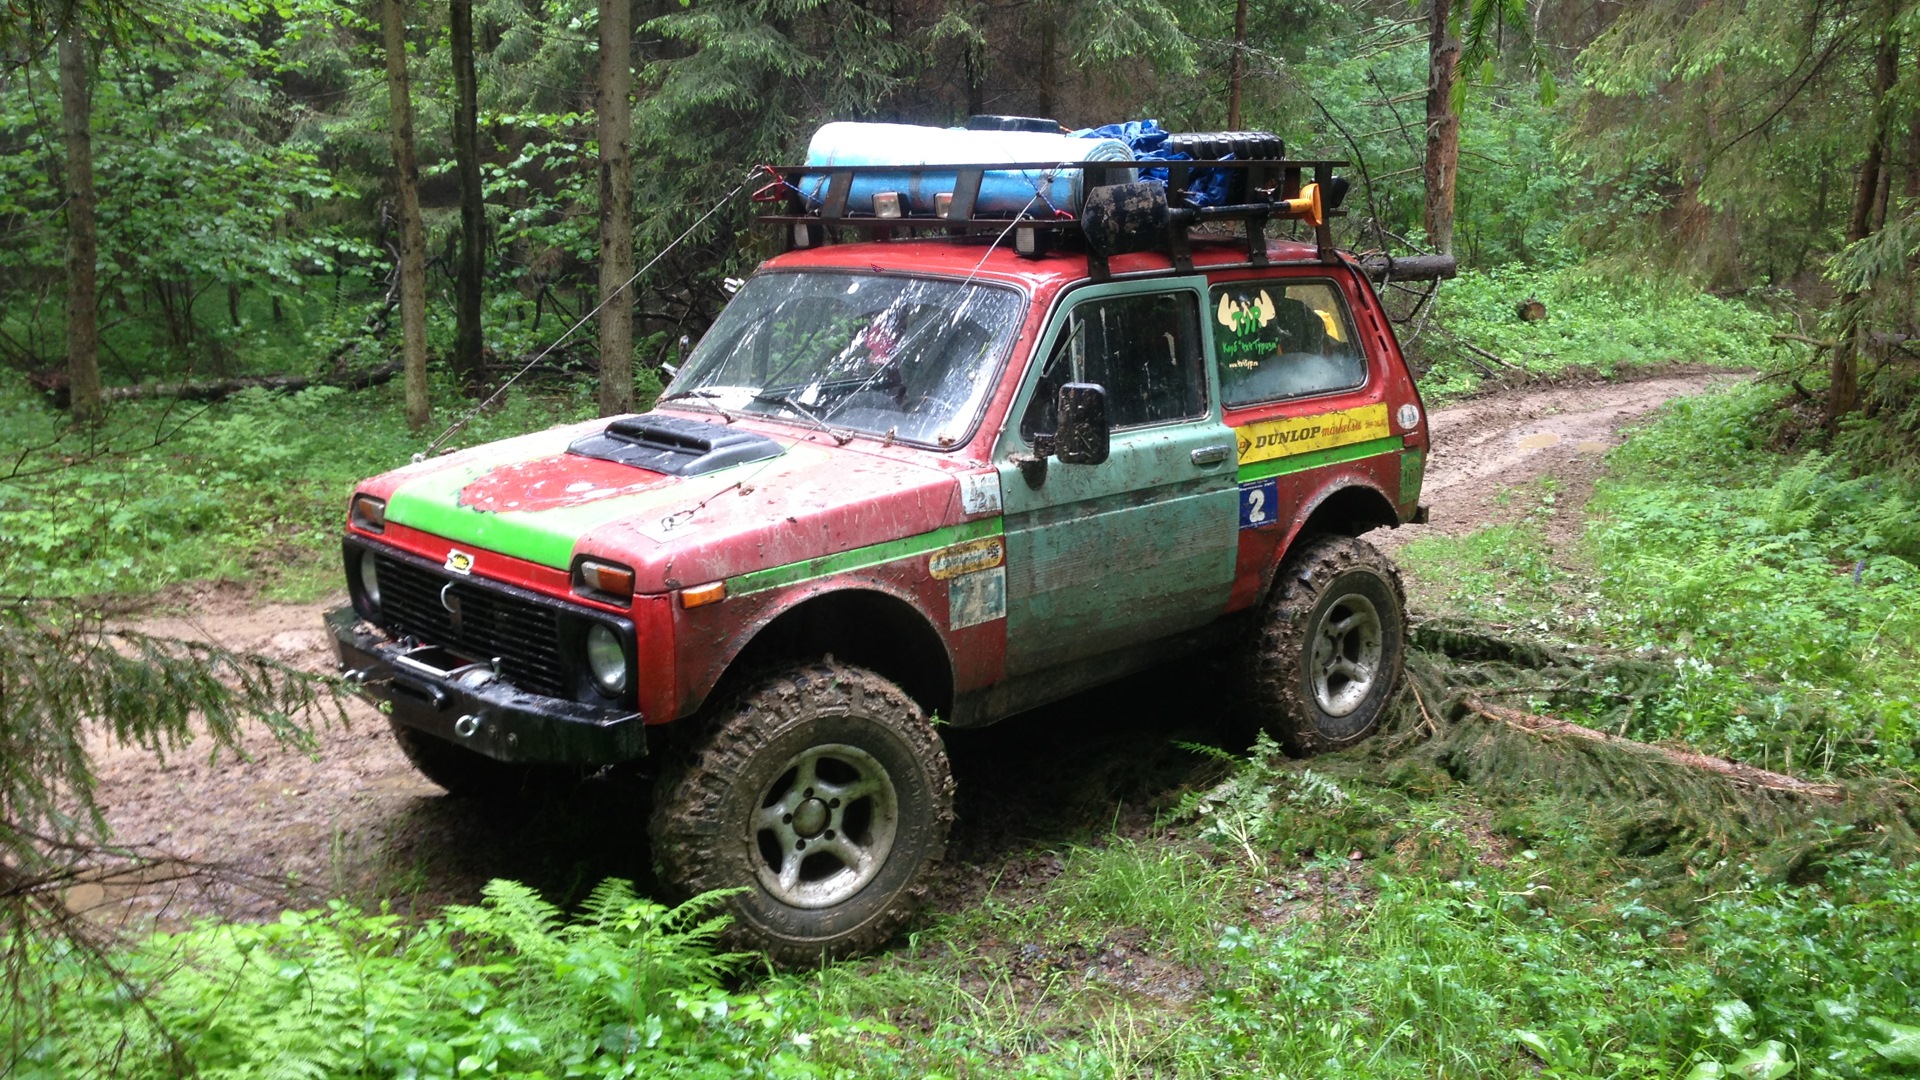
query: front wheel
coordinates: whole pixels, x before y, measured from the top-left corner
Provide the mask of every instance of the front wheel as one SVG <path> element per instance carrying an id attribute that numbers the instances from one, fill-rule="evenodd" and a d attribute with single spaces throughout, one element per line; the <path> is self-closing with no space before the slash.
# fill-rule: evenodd
<path id="1" fill-rule="evenodd" d="M 730 888 L 731 939 L 788 966 L 808 965 L 875 949 L 892 937 L 917 909 L 927 871 L 942 855 L 952 816 L 953 784 L 944 750 L 921 709 L 894 684 L 862 668 L 826 661 L 784 669 L 752 685 L 719 712 L 672 764 L 657 790 L 651 828 L 654 856 L 663 884 L 685 895 Z"/>
<path id="2" fill-rule="evenodd" d="M 1403 590 L 1395 566 L 1368 542 L 1355 538 L 1328 536 L 1304 540 L 1278 572 L 1248 659 L 1248 696 L 1257 718 L 1291 753 L 1300 756 L 1350 746 L 1371 734 L 1396 694 L 1403 675 L 1406 631 Z"/>

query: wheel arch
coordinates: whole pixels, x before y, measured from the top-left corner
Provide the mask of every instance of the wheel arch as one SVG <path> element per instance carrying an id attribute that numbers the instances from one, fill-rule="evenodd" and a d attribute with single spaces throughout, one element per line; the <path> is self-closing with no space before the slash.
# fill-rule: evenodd
<path id="1" fill-rule="evenodd" d="M 1393 503 L 1382 489 L 1360 477 L 1349 477 L 1342 482 L 1327 485 L 1318 491 L 1297 517 L 1297 523 L 1264 572 L 1260 593 L 1260 604 L 1269 595 L 1280 568 L 1299 547 L 1316 536 L 1333 535 L 1356 538 L 1376 528 L 1398 526 L 1401 520 Z"/>
<path id="2" fill-rule="evenodd" d="M 797 597 L 755 631 L 729 661 L 705 699 L 733 690 L 741 679 L 781 662 L 814 660 L 829 655 L 838 661 L 865 668 L 895 683 L 930 716 L 949 716 L 954 698 L 955 671 L 951 651 L 929 618 L 908 599 L 872 585 L 846 585 Z"/>

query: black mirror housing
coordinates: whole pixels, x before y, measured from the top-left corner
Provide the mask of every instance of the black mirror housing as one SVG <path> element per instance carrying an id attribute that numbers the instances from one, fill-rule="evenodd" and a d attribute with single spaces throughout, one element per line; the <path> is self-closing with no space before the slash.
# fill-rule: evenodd
<path id="1" fill-rule="evenodd" d="M 1104 387 L 1095 384 L 1069 383 L 1060 386 L 1056 400 L 1057 427 L 1054 436 L 1054 453 L 1062 463 L 1069 464 L 1099 465 L 1108 459 L 1110 448 L 1110 435 Z"/>

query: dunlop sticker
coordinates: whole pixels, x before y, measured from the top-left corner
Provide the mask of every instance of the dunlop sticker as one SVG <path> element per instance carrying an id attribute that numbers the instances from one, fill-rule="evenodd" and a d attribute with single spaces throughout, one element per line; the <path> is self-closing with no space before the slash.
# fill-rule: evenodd
<path id="1" fill-rule="evenodd" d="M 934 579 L 945 580 L 962 575 L 999 566 L 1004 562 L 1005 551 L 1002 537 L 993 536 L 947 547 L 933 552 L 929 558 L 929 572 Z"/>
<path id="2" fill-rule="evenodd" d="M 1377 404 L 1308 417 L 1280 418 L 1248 424 L 1237 429 L 1239 461 L 1242 465 L 1391 436 L 1387 405 Z"/>

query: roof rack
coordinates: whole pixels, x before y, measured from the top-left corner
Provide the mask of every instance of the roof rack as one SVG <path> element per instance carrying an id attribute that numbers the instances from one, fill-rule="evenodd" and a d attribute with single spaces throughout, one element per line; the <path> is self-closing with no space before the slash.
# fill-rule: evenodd
<path id="1" fill-rule="evenodd" d="M 1053 248 L 1084 248 L 1095 280 L 1109 278 L 1109 256 L 1130 251 L 1163 250 L 1182 273 L 1193 269 L 1189 230 L 1204 222 L 1243 222 L 1248 266 L 1269 265 L 1264 225 L 1270 220 L 1303 220 L 1314 228 L 1319 262 L 1337 262 L 1329 221 L 1340 215 L 1347 182 L 1333 173 L 1345 160 L 1246 160 L 1128 160 L 968 164 L 761 166 L 768 180 L 752 197 L 777 209 L 760 217 L 761 224 L 785 226 L 787 251 L 832 244 L 851 231 L 861 239 L 883 240 L 909 236 L 990 236 L 996 243 L 1012 235 L 1017 254 L 1037 258 Z M 1242 202 L 1201 208 L 1176 204 L 1169 193 L 1178 193 L 1183 204 L 1196 174 L 1206 169 L 1245 172 L 1232 185 Z M 1034 196 L 1019 213 L 985 217 L 977 212 L 984 184 L 1011 180 L 1032 185 Z M 1081 173 L 1081 203 L 1068 210 L 1055 205 L 1046 192 L 1061 175 Z M 1141 169 L 1166 169 L 1167 182 L 1134 180 Z M 874 191 L 872 184 L 895 179 L 903 190 Z M 1045 214 L 1029 214 L 1038 205 Z"/>

